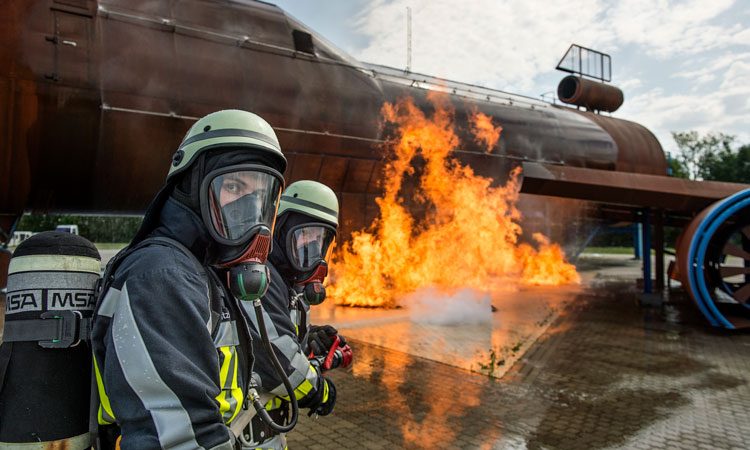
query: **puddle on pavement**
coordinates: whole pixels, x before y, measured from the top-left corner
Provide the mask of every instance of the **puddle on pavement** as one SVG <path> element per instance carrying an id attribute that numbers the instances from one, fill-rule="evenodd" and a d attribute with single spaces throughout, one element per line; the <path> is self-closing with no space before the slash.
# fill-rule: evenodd
<path id="1" fill-rule="evenodd" d="M 392 310 L 342 307 L 326 304 L 312 308 L 311 323 L 334 325 L 345 337 L 495 377 L 501 377 L 547 328 L 567 303 L 575 299 L 582 289 L 579 285 L 558 287 L 528 287 L 491 298 L 469 292 L 460 292 L 452 296 L 442 296 L 436 293 L 430 293 L 404 302 L 404 307 Z"/>

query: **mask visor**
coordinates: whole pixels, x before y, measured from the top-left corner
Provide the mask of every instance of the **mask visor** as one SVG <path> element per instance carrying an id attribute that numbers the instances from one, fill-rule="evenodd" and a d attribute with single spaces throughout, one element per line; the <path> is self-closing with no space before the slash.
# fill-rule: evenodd
<path id="1" fill-rule="evenodd" d="M 211 173 L 207 178 L 208 215 L 213 234 L 225 243 L 234 243 L 243 242 L 262 225 L 272 231 L 279 199 L 283 184 L 278 176 L 270 172 L 250 169 L 246 166 L 235 170 L 229 168 Z"/>
<path id="2" fill-rule="evenodd" d="M 329 260 L 336 233 L 333 227 L 321 224 L 308 224 L 296 227 L 289 232 L 288 254 L 291 262 L 299 270 L 305 271 L 311 269 L 321 261 L 327 261 Z"/>

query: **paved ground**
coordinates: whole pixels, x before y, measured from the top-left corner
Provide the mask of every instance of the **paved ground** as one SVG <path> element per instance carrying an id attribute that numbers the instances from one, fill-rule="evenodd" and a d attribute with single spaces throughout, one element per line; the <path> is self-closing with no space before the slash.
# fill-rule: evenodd
<path id="1" fill-rule="evenodd" d="M 663 307 L 640 307 L 634 283 L 638 265 L 626 260 L 601 260 L 592 263 L 585 286 L 501 379 L 494 379 L 430 359 L 358 341 L 354 343 L 356 364 L 347 371 L 332 374 L 341 397 L 334 415 L 314 420 L 304 417 L 289 438 L 291 448 L 520 448 L 539 449 L 640 448 L 731 449 L 750 448 L 750 333 L 718 333 L 707 328 L 686 299 L 674 294 Z"/>

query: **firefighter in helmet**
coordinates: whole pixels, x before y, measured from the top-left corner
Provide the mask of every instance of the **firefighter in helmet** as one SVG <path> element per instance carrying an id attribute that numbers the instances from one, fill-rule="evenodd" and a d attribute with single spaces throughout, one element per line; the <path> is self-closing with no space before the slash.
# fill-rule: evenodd
<path id="1" fill-rule="evenodd" d="M 271 342 L 288 378 L 293 381 L 292 386 L 300 408 L 308 408 L 310 414 L 325 415 L 332 413 L 336 400 L 336 389 L 332 381 L 323 375 L 323 371 L 336 367 L 346 367 L 352 360 L 352 351 L 343 339 L 332 326 L 311 327 L 308 320 L 310 305 L 320 304 L 325 298 L 325 290 L 322 284 L 327 274 L 327 266 L 337 233 L 339 208 L 335 193 L 328 187 L 315 181 L 303 180 L 291 184 L 282 195 L 278 212 L 273 249 L 269 258 L 271 278 L 271 286 L 262 301 L 272 337 Z M 281 380 L 270 370 L 271 362 L 266 360 L 268 352 L 262 352 L 258 340 L 254 339 L 254 352 L 256 356 L 256 371 L 260 379 L 265 406 L 276 419 L 283 420 L 287 413 L 287 398 Z M 285 449 L 286 443 L 285 436 L 271 429 L 262 421 L 256 418 L 244 432 L 245 448 Z M 255 321 L 250 328 L 256 338 L 258 325 Z"/>
<path id="2" fill-rule="evenodd" d="M 173 157 L 166 183 L 149 207 L 140 228 L 131 244 L 113 259 L 105 274 L 103 291 L 96 309 L 92 335 L 95 374 L 100 398 L 98 416 L 102 449 L 118 441 L 121 449 L 182 448 L 233 449 L 236 440 L 229 427 L 244 407 L 251 378 L 252 357 L 248 315 L 241 299 L 260 297 L 268 286 L 266 261 L 287 163 L 272 127 L 258 115 L 238 110 L 222 110 L 203 117 L 190 128 Z M 239 271 L 247 276 L 234 276 Z"/>

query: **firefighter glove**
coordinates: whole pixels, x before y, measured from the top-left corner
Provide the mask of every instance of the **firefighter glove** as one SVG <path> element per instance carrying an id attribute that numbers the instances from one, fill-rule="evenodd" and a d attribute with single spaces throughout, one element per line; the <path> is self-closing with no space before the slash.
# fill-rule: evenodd
<path id="1" fill-rule="evenodd" d="M 310 326 L 310 328 L 308 340 L 309 350 L 314 356 L 326 356 L 334 342 L 335 338 L 338 334 L 338 331 L 330 325 L 318 326 Z M 346 345 L 345 339 L 339 334 L 340 346 Z"/>
<path id="2" fill-rule="evenodd" d="M 324 391 L 328 390 L 327 391 L 327 396 L 323 393 L 322 398 L 322 402 L 315 409 L 311 409 L 310 414 L 311 416 L 313 413 L 320 416 L 324 416 L 328 415 L 333 411 L 336 401 L 336 390 L 335 386 L 331 380 L 327 378 L 323 377 Z"/>

